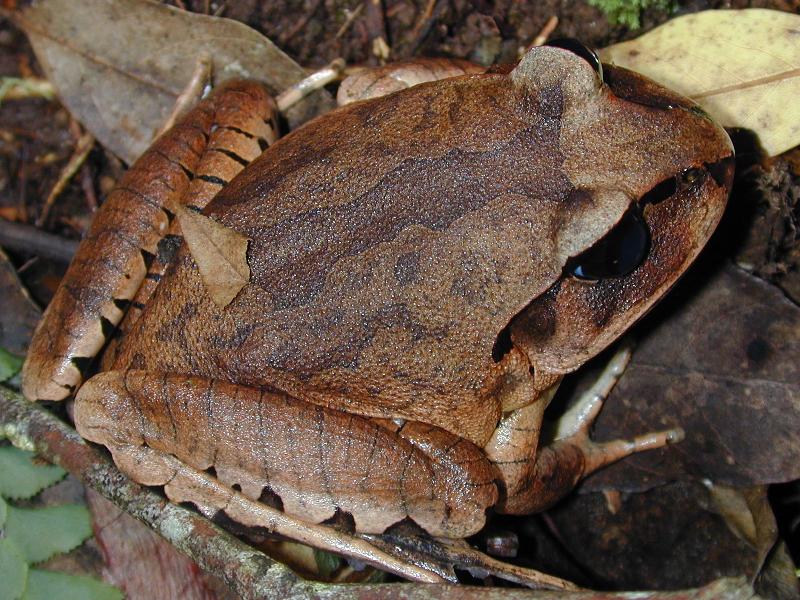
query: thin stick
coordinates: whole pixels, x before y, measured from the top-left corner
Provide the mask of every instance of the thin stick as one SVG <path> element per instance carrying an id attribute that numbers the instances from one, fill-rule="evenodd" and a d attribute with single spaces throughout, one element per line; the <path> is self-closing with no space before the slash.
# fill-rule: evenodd
<path id="1" fill-rule="evenodd" d="M 559 21 L 557 16 L 553 15 L 548 20 L 538 34 L 534 39 L 529 47 L 540 46 L 546 42 L 557 26 Z"/>
<path id="2" fill-rule="evenodd" d="M 337 58 L 326 67 L 317 71 L 280 93 L 276 98 L 276 102 L 279 110 L 283 112 L 313 92 L 336 80 L 340 75 L 344 68 L 345 64 L 343 59 Z"/>
<path id="3" fill-rule="evenodd" d="M 351 11 L 347 11 L 347 16 L 345 21 L 341 27 L 340 27 L 335 36 L 335 39 L 340 39 L 347 31 L 358 16 L 360 15 L 364 8 L 364 2 L 361 2 L 355 9 Z"/>
<path id="4" fill-rule="evenodd" d="M 93 147 L 96 139 L 87 131 L 82 134 L 78 139 L 72 155 L 66 165 L 62 168 L 57 181 L 51 190 L 45 202 L 41 212 L 35 223 L 37 227 L 43 227 L 56 200 L 77 171 L 81 168 Z"/>
<path id="5" fill-rule="evenodd" d="M 210 55 L 203 53 L 197 59 L 194 70 L 190 79 L 185 88 L 177 98 L 174 104 L 170 115 L 158 131 L 156 137 L 161 135 L 172 127 L 176 121 L 192 107 L 202 96 L 205 86 L 209 83 L 211 75 L 212 61 Z"/>
<path id="6" fill-rule="evenodd" d="M 0 218 L 0 246 L 65 263 L 69 262 L 77 250 L 78 242 L 45 232 L 32 226 L 8 221 Z"/>

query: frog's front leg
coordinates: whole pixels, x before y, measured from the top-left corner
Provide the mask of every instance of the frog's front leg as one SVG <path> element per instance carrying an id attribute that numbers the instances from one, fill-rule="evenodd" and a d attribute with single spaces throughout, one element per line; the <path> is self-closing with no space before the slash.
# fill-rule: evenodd
<path id="1" fill-rule="evenodd" d="M 496 471 L 479 447 L 439 428 L 415 422 L 384 425 L 371 419 L 306 403 L 290 396 L 192 376 L 169 375 L 132 370 L 103 372 L 84 383 L 76 398 L 74 418 L 81 436 L 109 447 L 117 464 L 134 479 L 147 485 L 164 485 L 171 500 L 195 502 L 208 515 L 227 508 L 227 498 L 216 493 L 199 497 L 193 484 L 185 477 L 175 479 L 174 458 L 191 468 L 196 480 L 211 472 L 219 482 L 253 500 L 261 498 L 277 501 L 285 513 L 318 524 L 340 512 L 352 515 L 357 531 L 380 534 L 393 524 L 410 518 L 433 536 L 460 538 L 477 532 L 484 525 L 486 509 L 497 502 Z"/>
<path id="2" fill-rule="evenodd" d="M 579 481 L 598 469 L 638 452 L 659 448 L 682 440 L 683 432 L 680 428 L 647 433 L 630 440 L 616 440 L 599 443 L 590 440 L 590 429 L 605 400 L 622 374 L 630 358 L 629 350 L 624 348 L 615 354 L 594 384 L 560 420 L 555 441 L 544 447 L 538 448 L 544 412 L 559 383 L 554 385 L 533 402 L 509 412 L 501 421 L 485 449 L 488 457 L 499 469 L 506 492 L 497 509 L 501 512 L 512 514 L 526 514 L 546 509 L 572 490 Z"/>
<path id="3" fill-rule="evenodd" d="M 130 308 L 137 312 L 152 288 L 139 292 L 142 282 L 156 283 L 158 272 L 147 270 L 157 263 L 163 269 L 165 248 L 177 246 L 173 236 L 179 232 L 173 220 L 178 204 L 202 207 L 216 192 L 274 139 L 274 103 L 266 91 L 255 82 L 227 82 L 191 111 L 175 126 L 152 145 L 121 179 L 101 207 L 33 337 L 22 375 L 24 395 L 31 400 L 61 400 L 72 394 L 82 381 L 83 374 Z"/>

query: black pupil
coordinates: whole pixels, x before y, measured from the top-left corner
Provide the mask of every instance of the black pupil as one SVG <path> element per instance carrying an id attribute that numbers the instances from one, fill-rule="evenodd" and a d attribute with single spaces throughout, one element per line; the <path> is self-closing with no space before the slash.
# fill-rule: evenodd
<path id="1" fill-rule="evenodd" d="M 650 237 L 649 230 L 638 206 L 634 206 L 627 212 L 616 226 L 603 238 L 588 250 L 573 259 L 570 266 L 572 274 L 581 279 L 595 280 L 607 278 L 622 277 L 630 273 L 640 265 L 647 255 L 650 245 Z"/>

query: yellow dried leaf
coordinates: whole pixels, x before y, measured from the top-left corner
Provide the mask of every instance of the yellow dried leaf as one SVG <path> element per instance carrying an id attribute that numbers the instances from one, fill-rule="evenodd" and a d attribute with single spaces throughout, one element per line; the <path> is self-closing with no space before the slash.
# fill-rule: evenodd
<path id="1" fill-rule="evenodd" d="M 800 15 L 763 9 L 706 11 L 677 18 L 634 40 L 614 45 L 600 51 L 601 59 L 637 71 L 695 100 L 722 126 L 752 129 L 757 134 L 764 149 L 773 156 L 800 144 L 800 19 Z"/>
<path id="2" fill-rule="evenodd" d="M 212 299 L 218 306 L 223 307 L 229 304 L 249 280 L 250 270 L 246 257 L 248 238 L 241 234 L 205 216 L 181 206 L 177 212 L 184 238 L 199 269 L 203 281 Z"/>

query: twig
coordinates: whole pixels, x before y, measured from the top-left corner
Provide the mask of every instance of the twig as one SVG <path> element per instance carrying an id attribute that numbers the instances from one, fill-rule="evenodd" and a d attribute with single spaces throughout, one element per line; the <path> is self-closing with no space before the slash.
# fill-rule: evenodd
<path id="1" fill-rule="evenodd" d="M 72 155 L 66 165 L 62 168 L 57 181 L 51 190 L 45 202 L 41 212 L 35 223 L 37 227 L 43 226 L 49 215 L 50 211 L 56 200 L 76 172 L 80 169 L 93 147 L 96 139 L 87 131 L 82 134 L 78 139 Z"/>
<path id="2" fill-rule="evenodd" d="M 404 45 L 403 56 L 407 56 L 412 55 L 424 40 L 436 20 L 439 4 L 438 0 L 428 0 L 425 7 L 419 16 L 412 29 L 407 36 L 408 41 Z"/>
<path id="3" fill-rule="evenodd" d="M 557 26 L 559 21 L 557 16 L 553 15 L 548 20 L 534 39 L 529 47 L 540 46 L 544 44 Z"/>
<path id="4" fill-rule="evenodd" d="M 390 54 L 390 49 L 387 40 L 383 4 L 382 0 L 365 0 L 365 8 L 364 19 L 367 31 L 368 39 L 370 41 L 372 54 L 378 59 L 381 64 L 385 63 L 388 59 Z"/>
<path id="5" fill-rule="evenodd" d="M 344 68 L 345 64 L 343 59 L 337 58 L 326 67 L 317 71 L 283 91 L 276 98 L 276 103 L 280 111 L 283 112 L 313 92 L 336 80 L 340 75 Z"/>
<path id="6" fill-rule="evenodd" d="M 171 128 L 178 119 L 201 98 L 205 87 L 210 80 L 211 75 L 212 61 L 210 55 L 206 53 L 202 53 L 197 59 L 193 73 L 189 81 L 174 103 L 171 113 L 159 130 L 156 135 L 156 138 Z"/>
<path id="7" fill-rule="evenodd" d="M 364 2 L 362 2 L 353 10 L 348 12 L 346 8 L 347 15 L 346 19 L 335 35 L 335 39 L 340 39 L 346 32 L 350 27 L 355 20 L 360 15 L 364 8 Z"/>
<path id="8" fill-rule="evenodd" d="M 63 238 L 59 236 L 44 232 L 34 227 L 0 219 L 0 246 L 32 254 L 65 263 L 70 261 L 78 246 L 78 241 Z"/>

